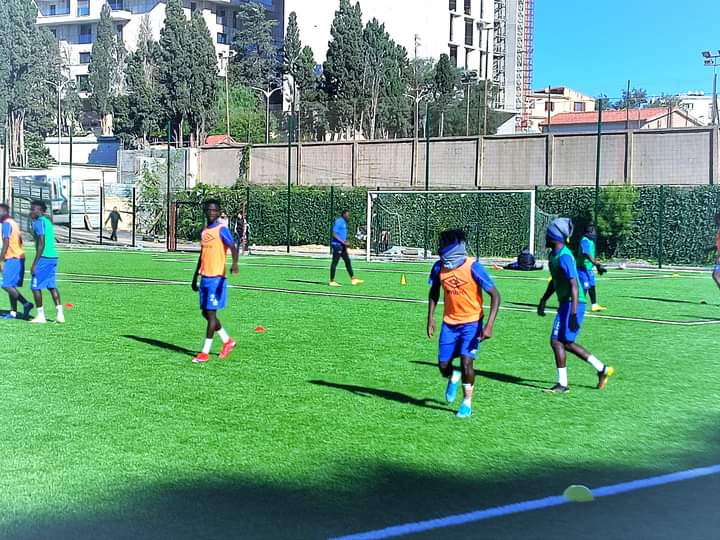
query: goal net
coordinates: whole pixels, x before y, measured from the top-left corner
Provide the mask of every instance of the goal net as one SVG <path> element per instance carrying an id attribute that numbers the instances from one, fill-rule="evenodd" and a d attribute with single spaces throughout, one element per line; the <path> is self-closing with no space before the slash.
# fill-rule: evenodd
<path id="1" fill-rule="evenodd" d="M 534 252 L 538 243 L 537 225 L 543 225 L 545 217 L 538 222 L 535 205 L 535 192 L 530 190 L 516 191 L 436 191 L 420 192 L 398 191 L 376 191 L 368 193 L 367 224 L 367 260 L 415 260 L 434 257 L 438 251 L 438 237 L 442 230 L 458 228 L 466 231 L 468 250 L 471 255 L 480 258 L 514 259 L 526 246 Z"/>

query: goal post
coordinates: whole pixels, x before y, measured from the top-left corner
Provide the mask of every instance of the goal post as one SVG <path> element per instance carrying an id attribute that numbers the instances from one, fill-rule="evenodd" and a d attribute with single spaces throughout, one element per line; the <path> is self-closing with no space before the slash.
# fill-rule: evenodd
<path id="1" fill-rule="evenodd" d="M 453 228 L 463 229 L 466 233 L 469 253 L 479 258 L 491 258 L 514 259 L 523 248 L 528 247 L 533 253 L 543 246 L 538 244 L 538 236 L 544 234 L 543 224 L 537 222 L 536 195 L 534 190 L 476 190 L 468 191 L 368 191 L 366 254 L 367 260 L 422 260 L 437 254 L 439 233 L 443 230 Z"/>

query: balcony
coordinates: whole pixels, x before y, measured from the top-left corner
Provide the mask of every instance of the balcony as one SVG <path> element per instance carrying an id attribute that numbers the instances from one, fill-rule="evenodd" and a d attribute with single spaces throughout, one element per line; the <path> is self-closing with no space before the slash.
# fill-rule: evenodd
<path id="1" fill-rule="evenodd" d="M 36 20 L 37 26 L 54 26 L 82 24 L 99 22 L 100 18 L 100 13 L 91 13 L 91 15 L 79 17 L 73 14 L 67 13 L 66 14 L 50 16 L 39 15 Z M 132 13 L 128 10 L 115 10 L 111 12 L 111 19 L 115 22 L 129 22 L 132 18 Z"/>

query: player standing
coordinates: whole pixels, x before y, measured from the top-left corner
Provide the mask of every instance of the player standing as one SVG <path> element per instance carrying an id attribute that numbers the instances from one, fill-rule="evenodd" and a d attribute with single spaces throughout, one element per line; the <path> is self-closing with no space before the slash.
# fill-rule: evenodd
<path id="1" fill-rule="evenodd" d="M 474 364 L 480 342 L 491 338 L 500 302 L 500 295 L 493 281 L 479 262 L 467 256 L 465 233 L 461 230 L 448 230 L 440 234 L 440 261 L 436 262 L 431 271 L 427 329 L 428 338 L 434 337 L 435 327 L 434 313 L 439 300 L 441 286 L 444 291 L 444 308 L 443 323 L 439 340 L 439 352 L 438 357 L 440 373 L 448 380 L 445 398 L 448 403 L 453 403 L 456 398 L 458 386 L 462 379 L 464 398 L 456 416 L 463 419 L 472 415 L 472 400 L 475 377 Z M 483 327 L 483 290 L 491 296 L 491 306 L 487 324 Z M 453 367 L 453 360 L 459 357 L 461 361 L 460 371 Z"/>
<path id="2" fill-rule="evenodd" d="M 25 258 L 20 227 L 10 216 L 10 207 L 5 204 L 0 204 L 0 220 L 2 236 L 2 250 L 0 254 L 0 269 L 3 273 L 2 287 L 8 294 L 10 301 L 10 312 L 2 317 L 6 319 L 17 319 L 17 303 L 19 302 L 23 305 L 23 320 L 28 318 L 33 305 L 24 298 L 18 289 L 23 286 L 25 267 Z"/>
<path id="3" fill-rule="evenodd" d="M 606 268 L 596 260 L 596 252 L 597 230 L 593 223 L 587 225 L 584 236 L 581 239 L 576 259 L 579 280 L 583 287 L 585 294 L 589 295 L 591 302 L 591 312 L 598 312 L 604 311 L 608 309 L 598 304 L 597 300 L 596 283 L 594 271 L 595 267 L 600 275 L 606 274 Z"/>
<path id="4" fill-rule="evenodd" d="M 350 217 L 349 211 L 343 210 L 340 217 L 336 220 L 333 226 L 331 242 L 332 256 L 329 287 L 342 287 L 336 280 L 336 269 L 341 257 L 344 261 L 347 271 L 351 279 L 351 285 L 358 285 L 364 283 L 364 281 L 355 277 L 354 274 L 351 261 L 348 254 L 348 224 Z"/>
<path id="5" fill-rule="evenodd" d="M 219 202 L 215 200 L 207 200 L 204 206 L 207 224 L 201 235 L 201 252 L 192 282 L 192 289 L 200 294 L 200 306 L 203 316 L 207 321 L 206 338 L 201 352 L 193 359 L 193 363 L 203 363 L 208 362 L 215 332 L 222 339 L 223 346 L 218 358 L 223 359 L 228 357 L 237 344 L 230 338 L 217 317 L 217 311 L 225 308 L 227 303 L 227 284 L 226 273 L 227 251 L 231 251 L 232 257 L 231 273 L 239 274 L 238 263 L 238 251 L 235 246 L 233 237 L 229 229 L 221 223 L 219 218 L 220 214 Z M 198 277 L 202 278 L 198 287 Z"/>
<path id="6" fill-rule="evenodd" d="M 46 324 L 46 319 L 43 305 L 42 290 L 48 289 L 56 306 L 56 323 L 65 323 L 64 312 L 56 282 L 56 277 L 58 262 L 58 256 L 54 228 L 52 223 L 45 214 L 47 208 L 45 202 L 36 200 L 31 202 L 31 215 L 36 246 L 36 254 L 31 269 L 31 288 L 37 308 L 37 315 L 31 322 L 37 324 Z"/>
<path id="7" fill-rule="evenodd" d="M 558 375 L 558 383 L 546 391 L 554 393 L 568 393 L 569 389 L 566 363 L 567 351 L 587 362 L 597 370 L 598 378 L 597 389 L 605 388 L 608 378 L 614 374 L 614 369 L 602 363 L 598 359 L 576 343 L 582 324 L 585 312 L 585 295 L 578 285 L 578 273 L 575 258 L 566 243 L 572 234 L 572 221 L 566 218 L 558 218 L 549 225 L 546 232 L 547 247 L 552 250 L 548 262 L 552 278 L 538 306 L 538 314 L 544 317 L 546 303 L 555 292 L 559 305 L 556 318 L 553 324 L 551 338 L 551 347 L 554 353 Z"/>

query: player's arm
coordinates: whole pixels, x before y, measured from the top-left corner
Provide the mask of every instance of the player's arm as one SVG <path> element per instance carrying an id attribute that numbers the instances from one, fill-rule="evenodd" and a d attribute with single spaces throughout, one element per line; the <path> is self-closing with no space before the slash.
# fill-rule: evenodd
<path id="1" fill-rule="evenodd" d="M 37 241 L 36 251 L 34 260 L 31 267 L 31 274 L 35 274 L 37 264 L 42 256 L 45 246 L 45 234 L 43 222 L 41 220 L 37 220 L 36 224 L 34 226 L 34 231 Z"/>
<path id="2" fill-rule="evenodd" d="M 581 242 L 581 250 L 583 255 L 586 259 L 590 261 L 593 266 L 598 269 L 598 271 L 602 276 L 606 271 L 605 267 L 594 257 L 591 255 L 590 248 L 585 242 Z"/>
<path id="3" fill-rule="evenodd" d="M 339 243 L 345 246 L 349 245 L 348 244 L 348 242 L 344 240 L 341 239 L 335 231 L 333 231 L 333 239 Z"/>
<path id="4" fill-rule="evenodd" d="M 436 263 L 431 273 L 429 282 L 430 286 L 428 304 L 427 334 L 430 339 L 434 336 L 435 326 L 435 312 L 440 299 L 440 294 L 441 284 L 439 274 L 440 268 Z"/>
<path id="5" fill-rule="evenodd" d="M 3 235 L 2 244 L 2 249 L 0 252 L 0 271 L 2 270 L 6 255 L 9 249 L 9 238 L 7 238 L 4 233 Z"/>
<path id="6" fill-rule="evenodd" d="M 579 327 L 579 323 L 577 317 L 577 311 L 579 300 L 579 296 L 578 281 L 574 277 L 569 280 L 571 291 L 571 309 L 569 325 L 571 331 L 577 331 Z"/>
<path id="7" fill-rule="evenodd" d="M 492 338 L 494 325 L 499 309 L 501 302 L 501 296 L 497 287 L 493 287 L 486 291 L 491 297 L 491 305 L 490 312 L 487 323 L 485 325 L 483 330 L 482 339 L 485 340 Z"/>
<path id="8" fill-rule="evenodd" d="M 539 315 L 543 317 L 545 316 L 545 310 L 547 301 L 550 299 L 555 292 L 554 282 L 551 280 L 548 284 L 547 288 L 540 301 L 537 310 Z"/>
<path id="9" fill-rule="evenodd" d="M 224 245 L 231 253 L 232 258 L 231 274 L 239 274 L 238 261 L 238 256 L 239 252 L 235 245 L 234 239 L 228 227 L 222 226 L 220 229 L 220 235 Z"/>
<path id="10" fill-rule="evenodd" d="M 202 258 L 202 249 L 201 247 L 201 252 L 194 272 L 192 281 L 191 286 L 192 290 L 196 292 L 199 290 L 198 283 L 199 272 L 200 270 Z"/>

